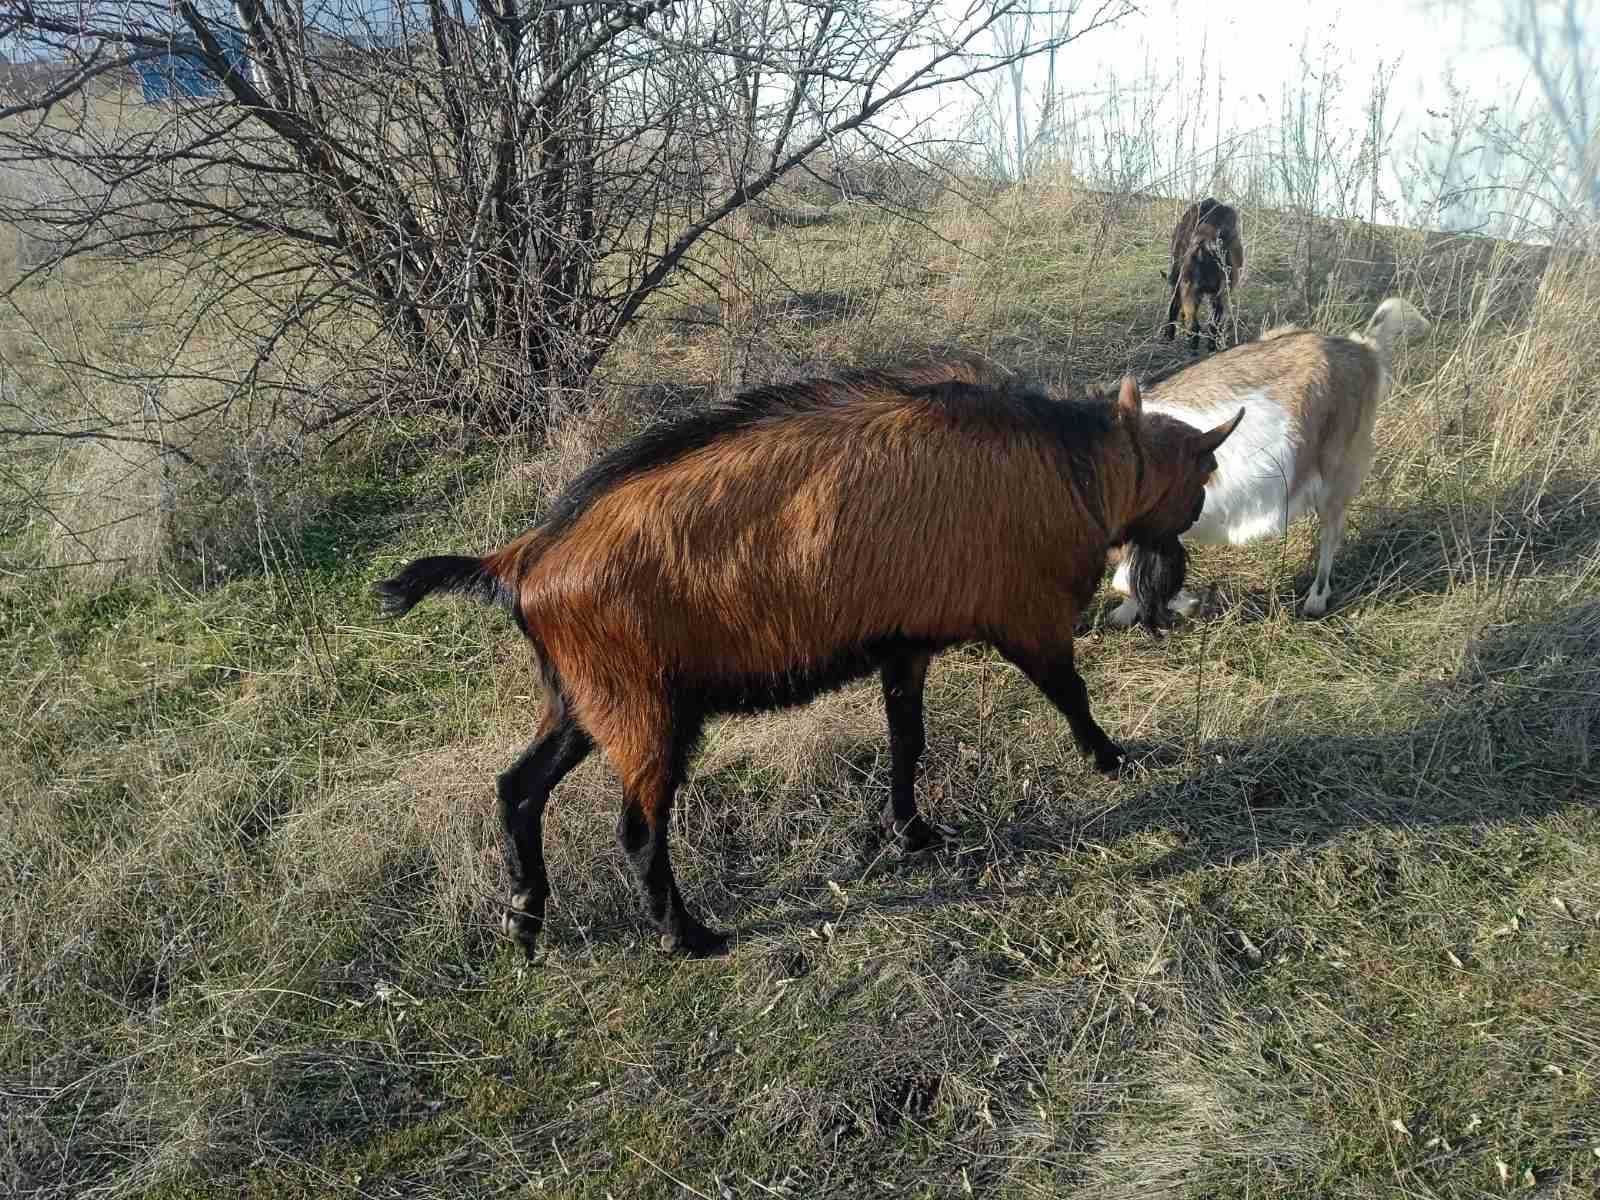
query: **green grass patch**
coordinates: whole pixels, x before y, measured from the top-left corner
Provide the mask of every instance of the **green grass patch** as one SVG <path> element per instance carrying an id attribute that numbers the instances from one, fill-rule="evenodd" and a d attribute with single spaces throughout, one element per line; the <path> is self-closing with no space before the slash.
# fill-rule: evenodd
<path id="1" fill-rule="evenodd" d="M 985 210 L 947 200 L 925 225 L 879 217 L 767 235 L 776 274 L 744 296 L 763 314 L 809 296 L 806 319 L 634 334 L 617 354 L 612 387 L 538 449 L 454 444 L 417 420 L 307 467 L 292 513 L 253 512 L 227 572 L 29 573 L 0 587 L 4 738 L 0 750 L 0 991 L 0 1172 L 20 1195 L 633 1197 L 1593 1195 L 1600 1186 L 1600 606 L 1600 443 L 1556 410 L 1594 411 L 1587 331 L 1568 322 L 1560 274 L 1498 323 L 1469 319 L 1495 258 L 1447 271 L 1439 247 L 1397 231 L 1383 279 L 1336 273 L 1304 313 L 1287 221 L 1265 213 L 1249 224 L 1252 277 L 1236 300 L 1245 333 L 1297 312 L 1335 330 L 1360 325 L 1391 286 L 1443 319 L 1399 356 L 1397 392 L 1379 420 L 1380 456 L 1336 565 L 1331 616 L 1301 620 L 1314 538 L 1303 524 L 1281 543 L 1207 549 L 1190 566 L 1211 608 L 1161 641 L 1109 628 L 1097 606 L 1078 650 L 1098 718 L 1136 758 L 1121 782 L 1088 772 L 1051 707 L 992 651 L 953 650 L 932 668 L 922 806 L 957 835 L 941 853 L 900 862 L 874 830 L 888 787 L 887 743 L 875 685 L 851 687 L 799 712 L 715 723 L 680 802 L 673 854 L 689 901 L 739 938 L 726 961 L 679 963 L 656 952 L 614 842 L 616 782 L 596 759 L 562 785 L 546 826 L 554 898 L 539 962 L 524 964 L 495 935 L 503 884 L 492 781 L 532 734 L 540 685 L 502 614 L 444 602 L 380 623 L 368 587 L 417 553 L 487 549 L 529 526 L 557 487 L 606 445 L 667 411 L 633 382 L 705 391 L 812 357 L 876 359 L 935 340 L 970 344 L 1069 386 L 1173 361 L 1156 337 L 1171 206 L 1057 192 L 1000 197 Z M 40 532 L 25 520 L 0 527 L 7 554 L 31 564 Z"/>

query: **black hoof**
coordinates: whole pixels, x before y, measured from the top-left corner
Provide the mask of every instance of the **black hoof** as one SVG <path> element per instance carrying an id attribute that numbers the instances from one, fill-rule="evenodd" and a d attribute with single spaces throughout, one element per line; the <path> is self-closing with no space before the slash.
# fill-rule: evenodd
<path id="1" fill-rule="evenodd" d="M 902 854 L 908 855 L 918 853 L 944 845 L 946 839 L 919 814 L 902 823 L 895 821 L 891 814 L 884 814 L 880 821 L 885 836 L 893 842 Z"/>
<path id="2" fill-rule="evenodd" d="M 728 953 L 730 945 L 730 935 L 716 931 L 695 922 L 687 924 L 675 934 L 668 932 L 661 935 L 661 944 L 664 950 L 694 958 L 720 957 Z"/>
<path id="3" fill-rule="evenodd" d="M 521 946 L 527 958 L 533 960 L 543 921 L 542 903 L 535 905 L 531 893 L 514 893 L 511 899 L 510 906 L 502 915 L 502 932 Z"/>
<path id="4" fill-rule="evenodd" d="M 1115 778 L 1119 776 L 1127 763 L 1126 753 L 1121 747 L 1111 744 L 1095 752 L 1094 757 L 1094 766 L 1097 771 L 1109 777 Z"/>

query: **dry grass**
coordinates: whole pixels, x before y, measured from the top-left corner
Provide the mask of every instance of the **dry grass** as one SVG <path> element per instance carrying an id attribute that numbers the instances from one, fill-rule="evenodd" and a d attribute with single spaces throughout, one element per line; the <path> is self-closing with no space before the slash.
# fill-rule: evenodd
<path id="1" fill-rule="evenodd" d="M 871 827 L 887 790 L 887 741 L 874 687 L 859 685 L 797 712 L 716 724 L 682 799 L 673 852 L 691 902 L 741 936 L 729 960 L 684 964 L 652 950 L 612 839 L 616 784 L 593 760 L 560 790 L 546 833 L 556 895 L 542 963 L 526 968 L 491 933 L 502 885 L 490 781 L 531 731 L 539 696 L 526 654 L 498 614 L 441 603 L 380 628 L 365 584 L 415 552 L 490 544 L 536 519 L 549 495 L 602 447 L 694 396 L 824 359 L 872 360 L 955 341 L 1068 386 L 1170 357 L 1157 338 L 1166 237 L 1179 206 L 1054 190 L 1000 194 L 985 212 L 948 196 L 927 225 L 860 218 L 765 234 L 775 274 L 736 274 L 725 335 L 661 320 L 625 345 L 593 406 L 565 417 L 541 454 L 388 437 L 346 457 L 328 493 L 255 569 L 205 591 L 149 579 L 15 582 L 0 594 L 7 718 L 18 732 L 0 752 L 0 991 L 13 1020 L 0 1036 L 0 1172 L 17 1195 L 1104 1196 L 1591 1196 L 1600 1185 L 1600 621 L 1593 259 L 1339 234 L 1311 318 L 1348 329 L 1371 313 L 1375 263 L 1437 323 L 1398 356 L 1398 387 L 1380 422 L 1381 456 L 1335 570 L 1336 611 L 1316 624 L 1295 617 L 1313 539 L 1301 525 L 1280 545 L 1204 550 L 1192 572 L 1217 586 L 1215 612 L 1161 642 L 1095 625 L 1080 646 L 1097 714 L 1139 760 L 1121 783 L 1085 771 L 1057 715 L 1014 672 L 980 649 L 945 654 L 932 671 L 923 805 L 958 834 L 950 851 L 906 862 L 885 854 Z M 1302 312 L 1283 221 L 1246 212 L 1253 278 L 1239 300 L 1247 332 Z"/>
<path id="2" fill-rule="evenodd" d="M 336 373 L 359 356 L 363 322 L 349 323 L 350 356 L 341 365 L 325 344 L 292 334 L 282 341 L 280 360 L 252 371 L 255 321 L 240 314 L 240 295 L 219 295 L 200 278 L 172 265 L 109 260 L 71 262 L 8 297 L 0 327 L 0 501 L 18 518 L 5 548 L 9 579 L 22 567 L 42 568 L 69 584 L 102 587 L 164 573 L 205 588 L 238 572 L 272 572 L 288 545 L 301 545 L 307 525 L 327 516 L 328 493 L 345 490 L 337 465 L 327 470 L 316 454 L 324 438 L 309 430 L 302 395 L 320 387 L 333 396 L 342 385 Z"/>

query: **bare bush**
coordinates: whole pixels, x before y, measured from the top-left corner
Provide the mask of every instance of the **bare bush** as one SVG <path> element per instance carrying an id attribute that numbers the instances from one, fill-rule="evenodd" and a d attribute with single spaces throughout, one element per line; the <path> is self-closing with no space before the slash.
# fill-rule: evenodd
<path id="1" fill-rule="evenodd" d="M 891 190 L 880 181 L 846 182 L 840 163 L 895 164 L 916 154 L 894 118 L 908 98 L 1056 49 L 1124 11 L 1115 0 L 1066 4 L 1048 30 L 975 54 L 987 30 L 1018 8 L 1018 0 L 989 0 L 952 15 L 928 1 L 901 10 L 736 0 L 653 0 L 646 4 L 511 0 L 479 11 L 435 0 L 425 6 L 337 3 L 312 10 L 295 0 L 242 0 L 237 5 L 149 2 L 101 4 L 7 0 L 0 29 L 70 68 L 46 93 L 10 106 L 0 134 L 0 166 L 84 175 L 92 185 L 68 190 L 46 214 L 29 198 L 5 206 L 0 218 L 46 223 L 62 241 L 56 259 L 137 245 L 227 278 L 232 292 L 292 279 L 296 286 L 276 295 L 257 359 L 271 358 L 283 329 L 350 320 L 352 312 L 381 333 L 383 352 L 414 367 L 430 398 L 500 426 L 536 422 L 551 397 L 579 387 L 656 292 L 704 273 L 701 239 L 820 151 L 830 151 L 839 188 L 875 200 Z M 172 56 L 203 66 L 218 81 L 212 94 L 168 103 L 149 119 L 106 121 L 93 86 L 105 74 Z"/>

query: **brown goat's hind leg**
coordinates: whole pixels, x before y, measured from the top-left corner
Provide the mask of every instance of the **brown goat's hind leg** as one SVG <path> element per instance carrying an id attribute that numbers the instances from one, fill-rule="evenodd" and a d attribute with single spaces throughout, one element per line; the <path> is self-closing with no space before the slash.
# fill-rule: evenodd
<path id="1" fill-rule="evenodd" d="M 1024 672 L 1067 720 L 1077 746 L 1084 755 L 1092 759 L 1096 770 L 1111 776 L 1117 775 L 1126 762 L 1125 752 L 1105 732 L 1092 717 L 1086 685 L 1077 671 L 1070 646 L 1048 654 L 1019 654 L 1002 648 L 1002 653 Z"/>
<path id="2" fill-rule="evenodd" d="M 891 752 L 891 795 L 881 814 L 880 822 L 885 833 L 897 838 L 902 849 L 909 853 L 922 850 L 942 840 L 917 811 L 915 796 L 915 783 L 920 758 L 925 746 L 923 698 L 929 655 L 912 653 L 890 657 L 882 664 L 881 675 Z"/>
<path id="3" fill-rule="evenodd" d="M 554 699 L 547 708 L 537 737 L 511 767 L 498 776 L 497 791 L 512 893 L 509 908 L 502 919 L 505 932 L 517 939 L 530 959 L 533 955 L 550 893 L 542 842 L 542 816 L 553 788 L 592 751 L 593 742 L 568 713 L 561 699 Z"/>
<path id="4" fill-rule="evenodd" d="M 635 876 L 647 914 L 659 931 L 663 949 L 682 951 L 694 957 L 718 955 L 727 951 L 729 936 L 706 927 L 687 910 L 670 865 L 668 839 L 673 798 L 682 777 L 688 753 L 698 734 L 698 729 L 676 731 L 667 753 L 631 777 L 624 773 L 624 802 L 617 828 L 617 838 Z"/>

